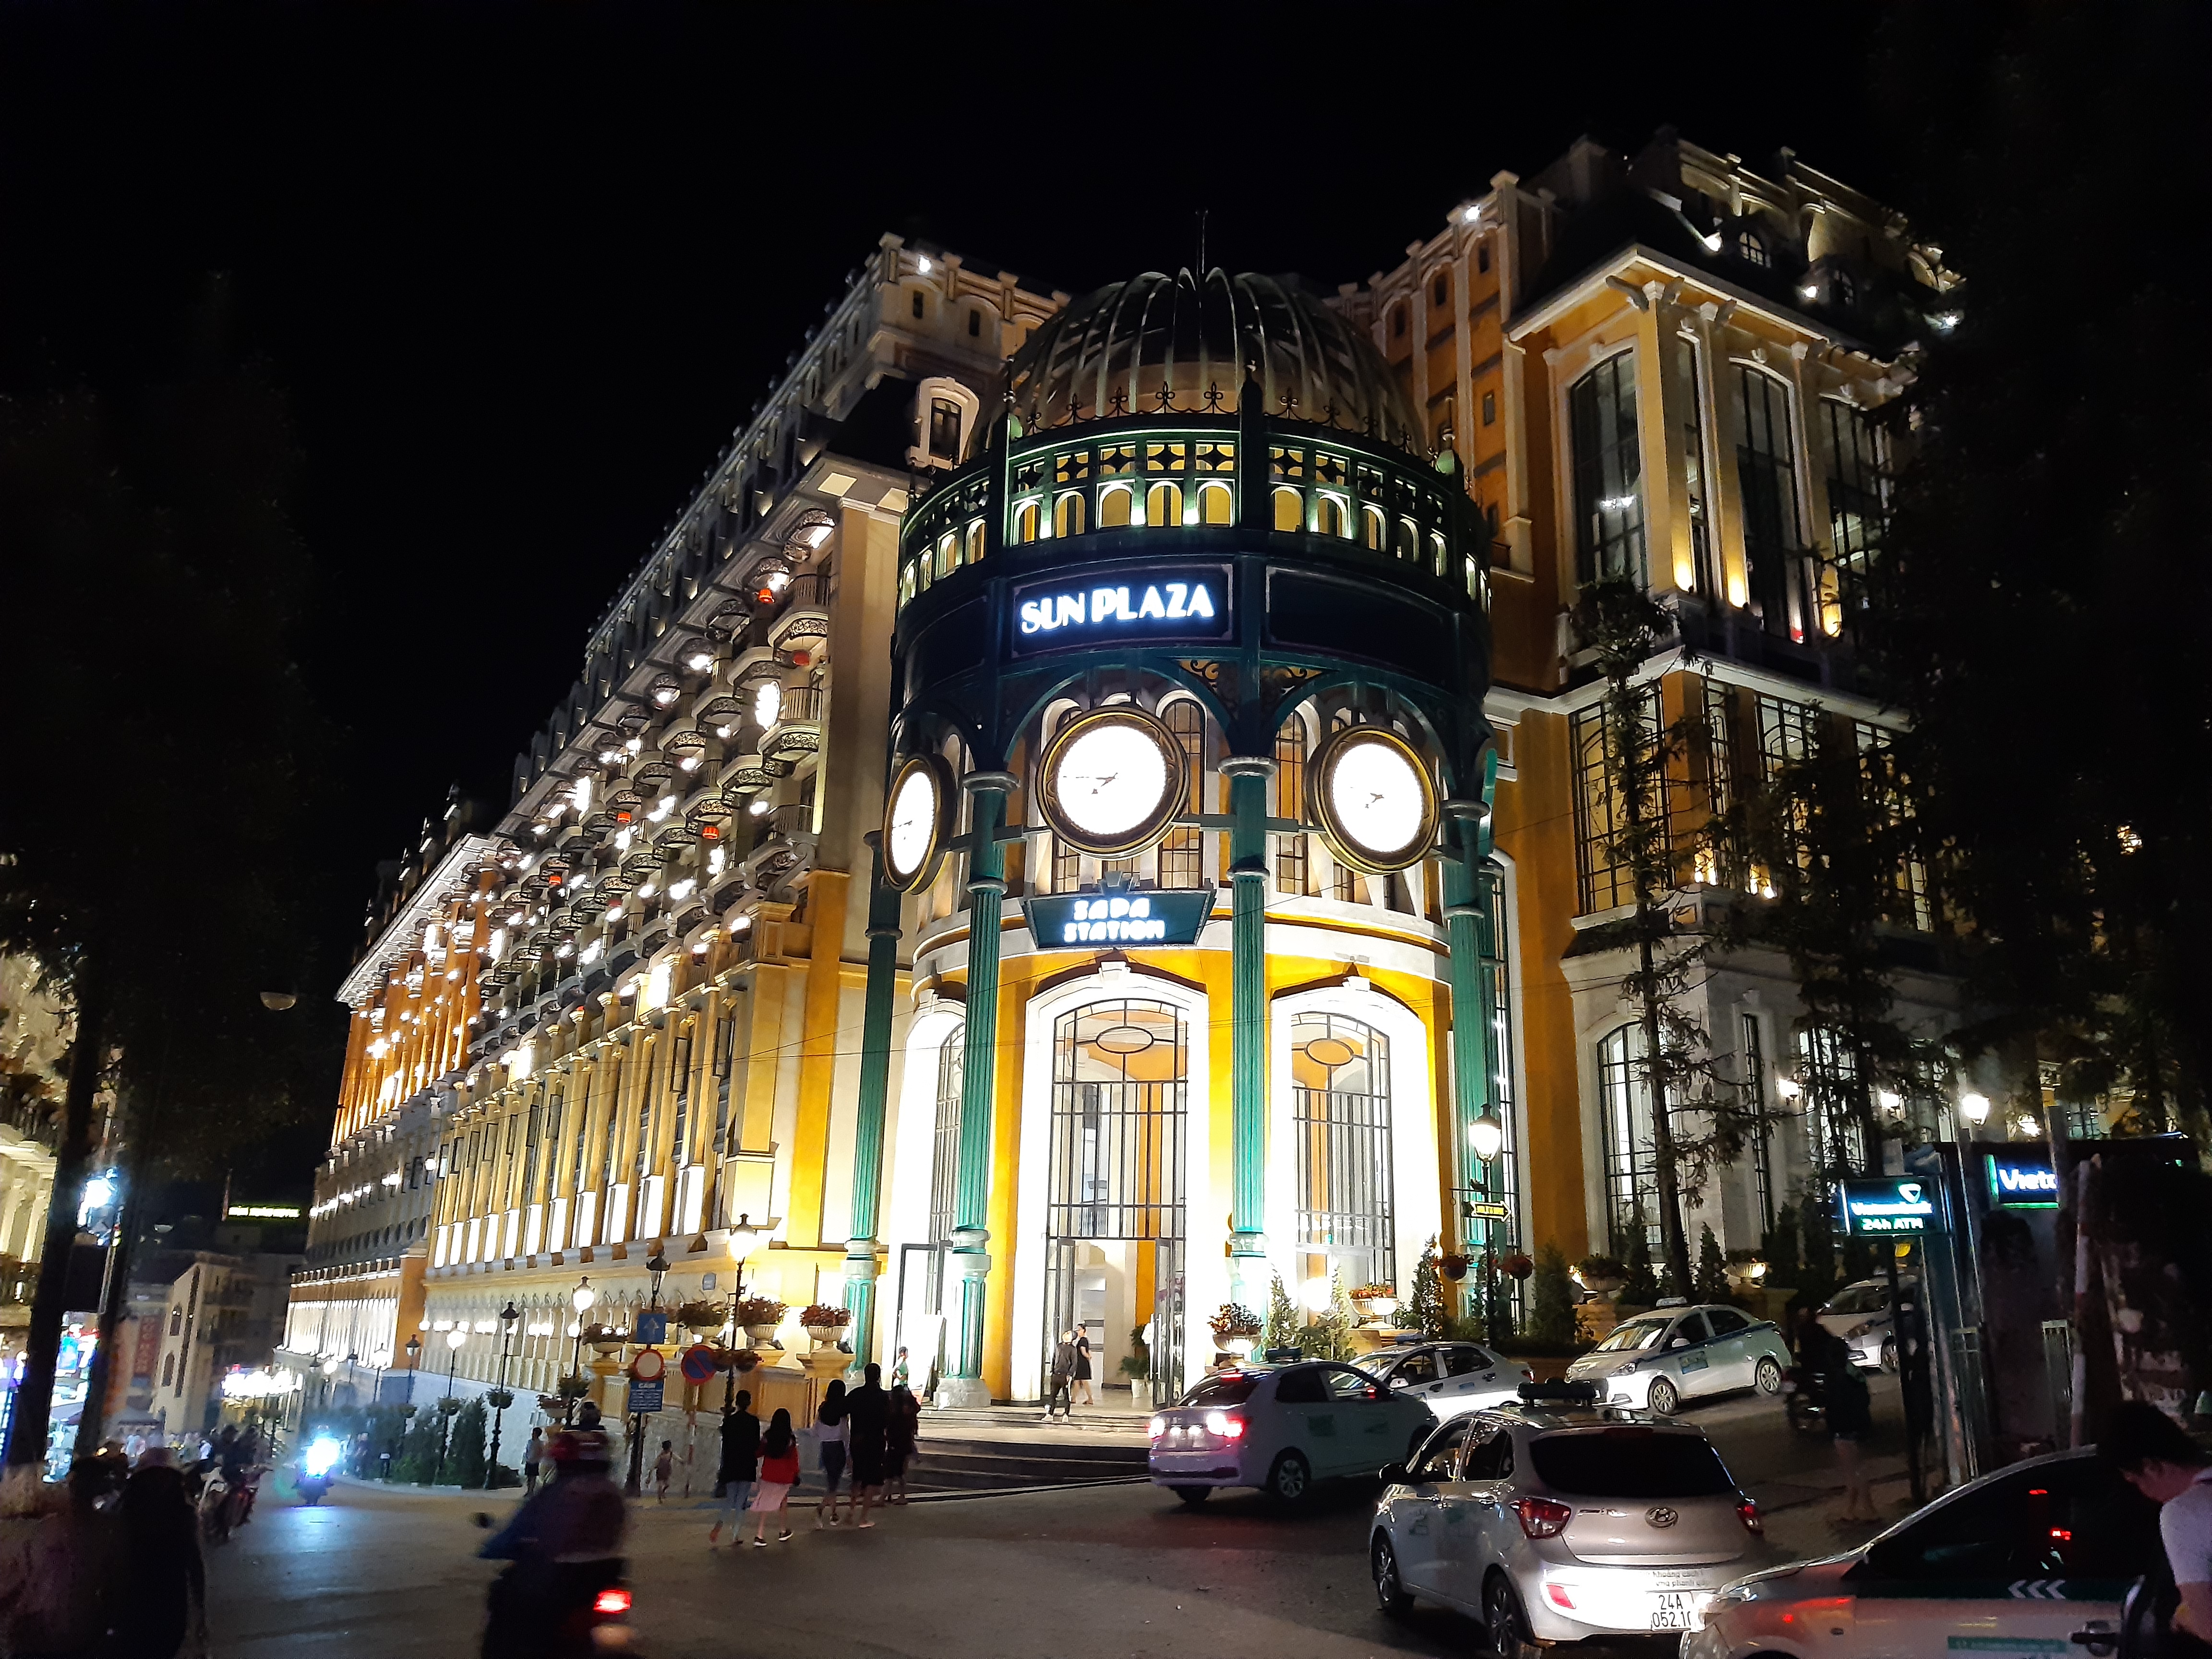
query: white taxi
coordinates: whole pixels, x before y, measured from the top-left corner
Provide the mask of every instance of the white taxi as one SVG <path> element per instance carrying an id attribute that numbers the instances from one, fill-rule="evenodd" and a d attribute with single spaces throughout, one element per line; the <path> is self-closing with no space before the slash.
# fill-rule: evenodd
<path id="1" fill-rule="evenodd" d="M 1425 1437 L 1435 1419 L 1419 1401 L 1395 1393 L 1362 1371 L 1343 1364 L 1310 1362 L 1276 1366 L 1253 1364 L 1221 1370 L 1194 1383 L 1175 1405 L 1151 1417 L 1148 1470 L 1154 1484 L 1166 1486 L 1187 1504 L 1200 1504 L 1216 1487 L 1256 1487 L 1288 1504 L 1304 1499 L 1316 1479 L 1374 1475 Z"/>
<path id="2" fill-rule="evenodd" d="M 1470 1342 L 1425 1342 L 1380 1351 L 1358 1362 L 1360 1368 L 1399 1393 L 1422 1401 L 1439 1420 L 1474 1410 L 1516 1400 L 1519 1384 L 1535 1378 L 1530 1367 Z"/>
<path id="3" fill-rule="evenodd" d="M 2072 1451 L 2014 1464 L 1948 1494 L 1853 1552 L 1750 1576 L 1720 1590 L 1704 1609 L 1702 1625 L 1682 1642 L 1681 1659 L 1857 1656 L 1890 1659 L 2027 1659 L 2027 1656 L 2111 1655 L 2116 1651 L 2130 1584 L 2157 1565 L 2160 1548 L 2156 1509 L 2090 1451 Z"/>
<path id="4" fill-rule="evenodd" d="M 1591 1351 L 1574 1360 L 1566 1370 L 1567 1379 L 1599 1383 L 1604 1401 L 1670 1415 L 1688 1398 L 1753 1387 L 1764 1395 L 1779 1395 L 1792 1358 L 1773 1323 L 1751 1321 L 1741 1310 L 1723 1304 L 1665 1307 L 1623 1321 Z"/>

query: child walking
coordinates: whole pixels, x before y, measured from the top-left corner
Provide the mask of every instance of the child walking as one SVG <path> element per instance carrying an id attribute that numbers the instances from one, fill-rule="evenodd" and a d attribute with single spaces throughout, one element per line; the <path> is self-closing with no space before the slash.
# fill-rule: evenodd
<path id="1" fill-rule="evenodd" d="M 665 1504 L 672 1477 L 674 1462 L 672 1440 L 664 1439 L 659 1454 L 653 1464 L 653 1475 L 658 1502 Z"/>

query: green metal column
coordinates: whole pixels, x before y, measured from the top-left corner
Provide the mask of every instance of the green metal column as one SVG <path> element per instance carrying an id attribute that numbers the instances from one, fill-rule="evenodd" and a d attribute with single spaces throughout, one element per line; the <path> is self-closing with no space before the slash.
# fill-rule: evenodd
<path id="1" fill-rule="evenodd" d="M 893 1012 L 902 893 L 884 879 L 879 831 L 866 837 L 872 851 L 868 921 L 868 967 L 864 1006 L 844 1304 L 853 1315 L 854 1365 L 865 1365 L 873 1355 L 875 1285 L 878 1277 L 877 1228 L 880 1199 Z"/>
<path id="2" fill-rule="evenodd" d="M 987 1281 L 992 1263 L 987 1250 L 996 1058 L 1001 902 L 1005 892 L 1003 849 L 998 839 L 1006 795 L 1017 787 L 1017 780 L 1006 772 L 971 773 L 963 782 L 973 796 L 968 887 L 969 903 L 963 1082 L 951 1262 L 959 1277 L 957 1342 L 939 1401 L 959 1407 L 989 1404 L 982 1374 Z"/>
<path id="3" fill-rule="evenodd" d="M 1452 1098 L 1455 1133 L 1454 1186 L 1462 1203 L 1488 1181 L 1473 1147 L 1473 1126 L 1490 1103 L 1490 1010 L 1482 969 L 1483 908 L 1488 900 L 1482 876 L 1491 849 L 1489 801 L 1494 789 L 1495 751 L 1486 757 L 1482 799 L 1446 802 L 1455 857 L 1443 860 L 1444 915 L 1449 951 L 1448 980 L 1451 998 Z M 1487 1250 L 1490 1242 L 1490 1222 L 1479 1218 L 1463 1241 L 1470 1255 Z"/>
<path id="4" fill-rule="evenodd" d="M 1277 768 L 1272 758 L 1238 756 L 1224 761 L 1220 770 L 1231 780 L 1232 915 L 1231 998 L 1231 1277 L 1237 1300 L 1264 1313 L 1267 1277 L 1265 1216 L 1267 1006 L 1265 963 L 1267 785 Z"/>

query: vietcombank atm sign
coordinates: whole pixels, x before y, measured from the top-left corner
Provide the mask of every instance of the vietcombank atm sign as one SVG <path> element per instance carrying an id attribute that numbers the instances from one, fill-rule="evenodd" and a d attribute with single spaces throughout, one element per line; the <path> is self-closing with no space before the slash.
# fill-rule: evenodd
<path id="1" fill-rule="evenodd" d="M 1931 1184 L 1913 1178 L 1863 1177 L 1847 1179 L 1839 1185 L 1836 1196 L 1839 1231 L 1854 1236 L 1917 1236 L 1938 1230 L 1934 1191 Z"/>

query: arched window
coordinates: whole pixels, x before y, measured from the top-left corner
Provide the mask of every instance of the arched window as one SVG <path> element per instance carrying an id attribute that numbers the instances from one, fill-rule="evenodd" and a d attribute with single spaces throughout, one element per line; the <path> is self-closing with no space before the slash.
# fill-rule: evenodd
<path id="1" fill-rule="evenodd" d="M 1297 1243 L 1309 1255 L 1302 1271 L 1306 1278 L 1326 1278 L 1334 1268 L 1346 1289 L 1367 1283 L 1395 1283 L 1390 1087 L 1387 1038 L 1365 1024 L 1331 1013 L 1307 1013 L 1296 1016 L 1291 1024 L 1292 1121 L 1297 1144 Z"/>
<path id="2" fill-rule="evenodd" d="M 1633 352 L 1623 352 L 1600 364 L 1574 385 L 1569 394 L 1578 581 L 1624 580 L 1647 586 Z"/>
<path id="3" fill-rule="evenodd" d="M 1275 742 L 1276 778 L 1275 816 L 1293 820 L 1303 819 L 1304 771 L 1308 751 L 1308 736 L 1303 719 L 1294 713 L 1279 729 Z M 1310 866 L 1307 838 L 1302 832 L 1272 836 L 1277 890 L 1285 895 L 1303 896 L 1309 893 Z"/>
<path id="4" fill-rule="evenodd" d="M 1433 307 L 1441 310 L 1449 305 L 1450 291 L 1449 273 L 1440 270 L 1433 279 L 1431 285 L 1431 301 Z"/>
<path id="5" fill-rule="evenodd" d="M 1418 524 L 1411 517 L 1401 517 L 1397 522 L 1392 549 L 1393 556 L 1410 562 L 1419 557 L 1419 532 Z"/>
<path id="6" fill-rule="evenodd" d="M 1148 524 L 1159 526 L 1180 526 L 1183 520 L 1182 491 L 1179 486 L 1171 483 L 1158 483 L 1151 486 L 1147 493 L 1146 519 Z"/>
<path id="7" fill-rule="evenodd" d="M 939 538 L 935 551 L 934 579 L 941 580 L 959 566 L 959 543 L 956 533 L 949 531 Z"/>
<path id="8" fill-rule="evenodd" d="M 175 1354 L 164 1355 L 161 1372 L 161 1385 L 166 1387 L 171 1385 L 174 1378 Z"/>
<path id="9" fill-rule="evenodd" d="M 1661 1237 L 1653 1139 L 1654 1129 L 1649 1081 L 1642 1063 L 1644 1048 L 1641 1028 L 1625 1024 L 1601 1040 L 1596 1048 L 1598 1093 L 1601 1122 L 1606 1203 L 1613 1251 L 1625 1258 L 1639 1234 L 1656 1248 Z"/>
<path id="10" fill-rule="evenodd" d="M 1080 492 L 1070 491 L 1059 495 L 1054 503 L 1054 534 L 1057 537 L 1071 537 L 1084 534 L 1085 528 L 1085 500 Z"/>
<path id="11" fill-rule="evenodd" d="M 1015 509 L 1014 540 L 1017 544 L 1027 544 L 1038 540 L 1041 515 L 1039 503 L 1034 500 L 1022 501 Z"/>
<path id="12" fill-rule="evenodd" d="M 1186 810 L 1194 813 L 1204 812 L 1204 714 L 1194 698 L 1178 697 L 1165 705 L 1161 716 L 1184 750 L 1187 775 Z M 1172 829 L 1161 843 L 1158 858 L 1158 883 L 1164 888 L 1193 889 L 1203 881 L 1202 832 L 1195 827 L 1183 826 Z"/>
<path id="13" fill-rule="evenodd" d="M 1302 492 L 1294 488 L 1278 486 L 1273 491 L 1273 528 L 1282 532 L 1297 532 L 1304 529 L 1304 507 Z"/>
<path id="14" fill-rule="evenodd" d="M 1760 268 L 1771 267 L 1772 258 L 1763 235 L 1755 228 L 1745 225 L 1737 231 L 1735 246 L 1737 257 L 1747 264 Z"/>
<path id="15" fill-rule="evenodd" d="M 1131 489 L 1125 485 L 1111 485 L 1103 489 L 1099 501 L 1099 525 L 1102 529 L 1127 526 L 1131 523 L 1133 498 Z"/>
<path id="16" fill-rule="evenodd" d="M 956 1218 L 959 1155 L 959 1131 L 964 1068 L 964 1026 L 956 1024 L 939 1048 L 935 1103 L 928 1236 L 930 1243 L 941 1246 L 950 1241 Z"/>
<path id="17" fill-rule="evenodd" d="M 1349 502 L 1343 497 L 1324 491 L 1318 497 L 1318 529 L 1322 534 L 1348 538 L 1352 532 Z"/>
<path id="18" fill-rule="evenodd" d="M 951 398 L 937 398 L 931 400 L 928 424 L 928 450 L 933 458 L 951 461 L 957 461 L 961 446 L 962 411 L 958 404 Z"/>
<path id="19" fill-rule="evenodd" d="M 1209 483 L 1200 485 L 1199 493 L 1200 519 L 1203 524 L 1227 526 L 1234 521 L 1233 495 L 1229 486 L 1220 483 Z"/>
<path id="20" fill-rule="evenodd" d="M 966 563 L 972 564 L 980 562 L 984 556 L 986 545 L 985 522 L 981 518 L 970 521 L 966 527 L 964 538 Z"/>
<path id="21" fill-rule="evenodd" d="M 1406 335 L 1407 327 L 1407 313 L 1406 306 L 1401 305 L 1391 308 L 1389 333 L 1392 338 L 1401 338 Z"/>
<path id="22" fill-rule="evenodd" d="M 1362 540 L 1365 548 L 1380 553 L 1387 550 L 1388 518 L 1379 507 L 1366 505 L 1362 507 Z"/>

